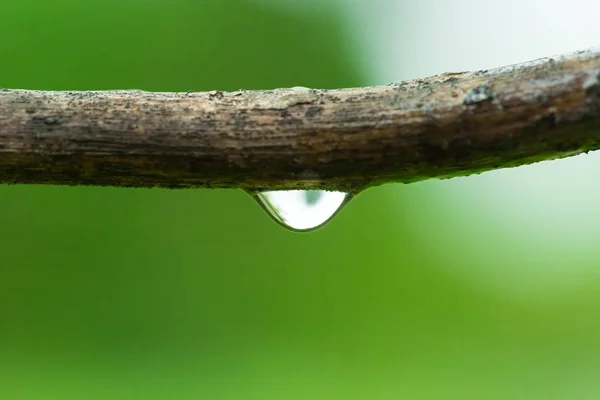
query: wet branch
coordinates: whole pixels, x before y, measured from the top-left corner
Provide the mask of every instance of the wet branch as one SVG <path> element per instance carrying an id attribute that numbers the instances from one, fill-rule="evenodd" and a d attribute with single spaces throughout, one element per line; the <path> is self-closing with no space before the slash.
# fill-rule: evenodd
<path id="1" fill-rule="evenodd" d="M 0 182 L 185 188 L 189 187 L 263 189 L 286 189 L 315 188 L 350 191 L 388 182 L 412 182 L 430 178 L 445 178 L 570 156 L 600 148 L 600 52 L 599 48 L 582 52 L 486 71 L 445 74 L 386 86 L 331 90 L 298 88 L 256 91 L 189 93 L 152 93 L 139 91 L 61 92 L 18 90 L 0 90 Z"/>

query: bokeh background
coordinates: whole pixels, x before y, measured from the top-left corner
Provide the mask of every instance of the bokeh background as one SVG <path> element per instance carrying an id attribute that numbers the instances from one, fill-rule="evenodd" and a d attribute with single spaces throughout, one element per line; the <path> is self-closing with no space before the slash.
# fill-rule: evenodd
<path id="1" fill-rule="evenodd" d="M 0 400 L 29 399 L 594 399 L 600 398 L 600 209 L 600 154 L 594 154 L 464 178 L 373 188 L 359 195 L 328 226 L 309 234 L 289 232 L 272 222 L 248 195 L 236 190 L 169 190 L 78 187 L 0 186 Z M 599 1 L 505 0 L 498 2 L 475 0 L 99 0 L 5 0 L 0 3 L 0 87 L 66 90 L 138 89 L 161 91 L 263 89 L 294 86 L 328 88 L 381 84 L 444 72 L 488 68 L 600 45 Z"/>

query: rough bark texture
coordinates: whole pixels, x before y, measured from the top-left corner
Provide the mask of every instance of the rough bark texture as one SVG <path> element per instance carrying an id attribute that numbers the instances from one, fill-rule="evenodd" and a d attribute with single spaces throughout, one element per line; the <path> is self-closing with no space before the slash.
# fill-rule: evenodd
<path id="1" fill-rule="evenodd" d="M 487 71 L 445 74 L 386 86 L 333 90 L 318 90 L 298 88 L 257 91 L 190 93 L 152 93 L 140 91 L 60 92 L 17 90 L 0 90 L 0 182 L 184 188 L 188 187 L 262 189 L 297 189 L 304 188 L 352 191 L 387 182 L 411 182 L 431 178 L 444 178 L 574 155 L 600 148 L 600 48 Z"/>

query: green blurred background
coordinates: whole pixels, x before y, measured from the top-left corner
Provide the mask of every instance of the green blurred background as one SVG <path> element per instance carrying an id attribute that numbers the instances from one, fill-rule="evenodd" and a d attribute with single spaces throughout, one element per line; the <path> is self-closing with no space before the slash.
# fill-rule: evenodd
<path id="1" fill-rule="evenodd" d="M 378 187 L 359 195 L 328 226 L 309 234 L 290 233 L 272 222 L 246 194 L 235 190 L 169 190 L 25 186 L 0 186 L 0 399 L 466 399 L 595 399 L 600 397 L 600 217 L 599 156 L 593 155 L 453 180 Z M 598 4 L 587 0 L 531 2 L 424 1 L 162 0 L 4 0 L 0 6 L 0 87 L 63 90 L 141 89 L 159 91 L 262 89 L 296 86 L 328 88 L 374 84 L 456 70 L 485 68 L 586 47 L 599 42 Z"/>

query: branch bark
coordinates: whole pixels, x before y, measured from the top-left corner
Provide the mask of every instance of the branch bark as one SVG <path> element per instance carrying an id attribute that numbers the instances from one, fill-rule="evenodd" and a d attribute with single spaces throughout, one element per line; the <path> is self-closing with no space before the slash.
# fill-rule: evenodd
<path id="1" fill-rule="evenodd" d="M 298 88 L 257 91 L 177 93 L 154 93 L 139 91 L 58 92 L 19 90 L 0 90 L 0 182 L 183 188 L 240 188 L 252 191 L 266 189 L 322 189 L 355 192 L 366 187 L 391 182 L 411 182 L 432 178 L 445 178 L 570 156 L 600 148 L 600 48 L 487 71 L 450 73 L 385 86 L 331 90 Z"/>

